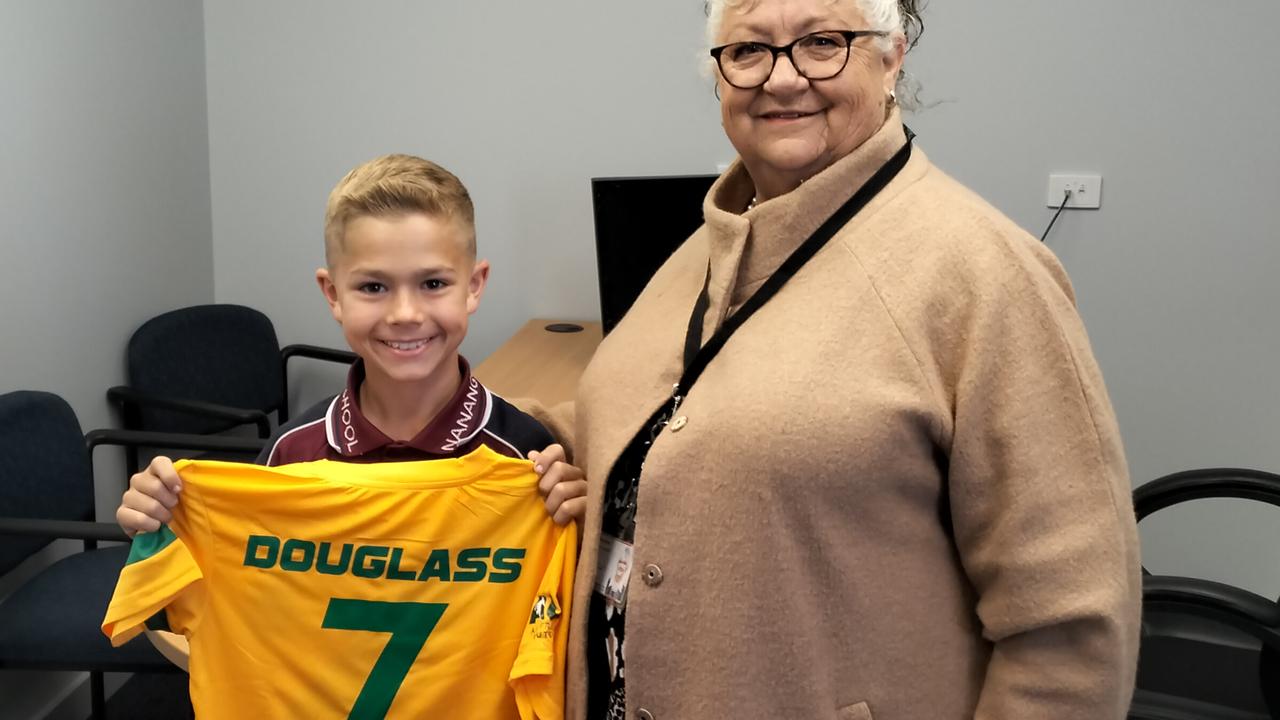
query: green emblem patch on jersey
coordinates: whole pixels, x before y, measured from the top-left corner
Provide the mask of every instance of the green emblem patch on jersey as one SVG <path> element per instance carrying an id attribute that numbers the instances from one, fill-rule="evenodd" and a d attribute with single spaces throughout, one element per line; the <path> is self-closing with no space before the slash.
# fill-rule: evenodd
<path id="1" fill-rule="evenodd" d="M 539 621 L 539 620 L 549 622 L 557 618 L 561 615 L 561 611 L 555 600 L 551 595 L 543 593 L 539 595 L 534 603 L 529 622 L 532 625 Z"/>

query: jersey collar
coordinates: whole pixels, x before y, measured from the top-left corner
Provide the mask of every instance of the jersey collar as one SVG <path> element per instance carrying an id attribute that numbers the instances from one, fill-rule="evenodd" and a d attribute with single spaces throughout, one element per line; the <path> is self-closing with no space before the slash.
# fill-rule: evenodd
<path id="1" fill-rule="evenodd" d="M 358 359 L 350 368 L 346 388 L 331 403 L 326 415 L 326 435 L 329 445 L 344 457 L 357 457 L 388 448 L 411 448 L 430 455 L 453 456 L 482 430 L 488 421 L 492 403 L 488 390 L 471 374 L 469 364 L 460 355 L 459 360 L 462 382 L 452 398 L 430 423 L 408 442 L 394 441 L 373 425 L 360 410 L 358 389 L 365 376 L 363 361 Z"/>

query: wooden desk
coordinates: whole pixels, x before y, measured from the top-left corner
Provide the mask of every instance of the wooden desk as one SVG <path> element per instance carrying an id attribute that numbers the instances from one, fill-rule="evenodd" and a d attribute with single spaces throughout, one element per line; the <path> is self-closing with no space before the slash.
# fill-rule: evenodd
<path id="1" fill-rule="evenodd" d="M 492 391 L 507 398 L 534 398 L 549 408 L 561 402 L 575 399 L 578 380 L 602 339 L 601 324 L 596 322 L 573 322 L 584 329 L 576 332 L 553 332 L 545 328 L 566 324 L 562 321 L 535 319 L 529 321 L 495 352 L 473 369 L 474 374 Z"/>
<path id="2" fill-rule="evenodd" d="M 536 399 L 549 408 L 561 402 L 575 399 L 578 379 L 602 339 L 602 324 L 594 322 L 575 322 L 582 330 L 575 332 L 553 332 L 545 328 L 565 322 L 545 319 L 535 319 L 529 321 L 491 355 L 473 369 L 474 374 L 491 390 L 504 397 Z M 169 632 L 147 630 L 146 634 L 162 655 L 184 670 L 188 670 L 189 644 L 184 636 Z"/>
<path id="3" fill-rule="evenodd" d="M 147 629 L 145 633 L 147 637 L 162 655 L 171 662 L 183 670 L 189 672 L 189 643 L 185 636 L 167 631 Z"/>

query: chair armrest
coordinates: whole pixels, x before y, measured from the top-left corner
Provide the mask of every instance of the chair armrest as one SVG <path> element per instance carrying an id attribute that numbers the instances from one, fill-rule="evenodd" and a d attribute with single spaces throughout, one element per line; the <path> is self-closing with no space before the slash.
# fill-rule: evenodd
<path id="1" fill-rule="evenodd" d="M 282 348 L 281 355 L 283 362 L 287 365 L 289 359 L 296 356 L 332 362 L 348 364 L 353 363 L 358 357 L 354 352 L 306 344 L 292 344 Z"/>
<path id="2" fill-rule="evenodd" d="M 270 422 L 267 414 L 259 410 L 239 408 L 201 401 L 159 396 L 141 392 L 127 386 L 116 386 L 108 389 L 107 394 L 109 400 L 124 405 L 129 404 L 205 416 L 234 422 L 238 424 L 256 424 L 261 438 L 271 435 Z"/>
<path id="3" fill-rule="evenodd" d="M 224 436 L 155 432 L 149 431 L 107 429 L 95 429 L 85 435 L 86 447 L 91 454 L 96 447 L 103 445 L 196 450 L 207 451 L 260 452 L 266 445 L 265 439 Z"/>
<path id="4" fill-rule="evenodd" d="M 114 524 L 85 521 L 58 520 L 0 517 L 0 536 L 13 535 L 35 537 L 127 542 L 131 540 L 120 527 Z"/>

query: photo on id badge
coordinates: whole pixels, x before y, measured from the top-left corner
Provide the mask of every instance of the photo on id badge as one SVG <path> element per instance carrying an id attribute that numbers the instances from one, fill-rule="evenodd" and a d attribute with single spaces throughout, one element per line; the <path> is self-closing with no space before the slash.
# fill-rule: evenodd
<path id="1" fill-rule="evenodd" d="M 631 574 L 632 560 L 632 545 L 613 537 L 605 535 L 601 539 L 598 557 L 595 589 L 605 597 L 611 604 L 621 607 L 625 606 L 627 588 Z"/>

